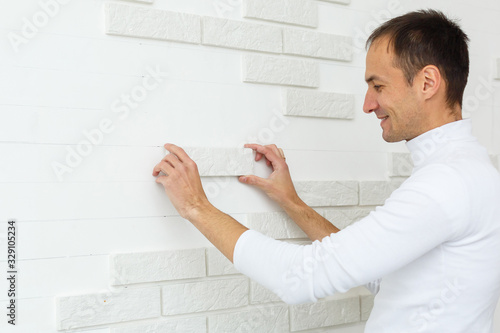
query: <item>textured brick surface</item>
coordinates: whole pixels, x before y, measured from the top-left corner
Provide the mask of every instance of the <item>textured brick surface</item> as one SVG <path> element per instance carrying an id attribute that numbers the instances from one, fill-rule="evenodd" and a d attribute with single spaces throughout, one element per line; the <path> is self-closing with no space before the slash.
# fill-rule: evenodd
<path id="1" fill-rule="evenodd" d="M 310 206 L 337 206 L 358 205 L 358 183 L 355 181 L 298 181 L 294 183 L 297 192 L 303 201 Z"/>
<path id="2" fill-rule="evenodd" d="M 360 299 L 361 307 L 360 309 L 361 313 L 361 320 L 368 320 L 370 314 L 374 304 L 374 299 L 375 295 L 359 295 Z"/>
<path id="3" fill-rule="evenodd" d="M 360 319 L 360 304 L 358 296 L 342 299 L 323 301 L 311 304 L 295 305 L 291 307 L 291 331 L 297 331 L 330 326 L 358 322 Z"/>
<path id="4" fill-rule="evenodd" d="M 319 87 L 319 69 L 318 64 L 312 61 L 291 59 L 280 57 L 274 57 L 258 55 L 243 55 L 242 60 L 243 82 L 275 84 L 309 87 Z"/>
<path id="5" fill-rule="evenodd" d="M 350 37 L 317 32 L 297 29 L 286 28 L 283 32 L 283 53 L 288 54 L 334 60 L 351 61 L 353 52 L 352 47 L 352 38 Z"/>
<path id="6" fill-rule="evenodd" d="M 280 302 L 281 300 L 277 295 L 266 288 L 262 286 L 256 282 L 251 280 L 250 285 L 250 303 L 253 304 L 259 304 L 273 302 Z"/>
<path id="7" fill-rule="evenodd" d="M 291 220 L 285 212 L 267 212 L 265 213 L 255 213 L 247 215 L 247 221 L 245 224 L 249 229 L 253 229 L 271 237 L 276 239 L 297 238 L 307 238 L 306 234 Z"/>
<path id="8" fill-rule="evenodd" d="M 127 1 L 142 3 L 149 3 L 149 4 L 153 3 L 154 0 L 124 0 Z"/>
<path id="9" fill-rule="evenodd" d="M 206 273 L 205 264 L 205 248 L 195 249 L 155 252 L 118 254 L 114 254 L 110 256 L 110 276 L 112 285 L 119 285 L 148 282 L 171 280 L 190 278 L 204 277 Z"/>
<path id="10" fill-rule="evenodd" d="M 326 2 L 335 3 L 349 5 L 351 2 L 351 0 L 319 0 L 322 1 Z"/>
<path id="11" fill-rule="evenodd" d="M 285 115 L 295 116 L 318 117 L 344 119 L 354 119 L 354 96 L 352 95 L 327 92 L 318 91 L 306 89 L 299 89 L 289 88 L 283 90 L 282 95 L 284 107 L 283 109 Z"/>
<path id="12" fill-rule="evenodd" d="M 167 11 L 131 5 L 116 3 L 105 3 L 106 29 L 107 34 L 158 39 L 191 43 L 201 43 L 201 18 L 195 15 L 183 13 Z"/>
<path id="13" fill-rule="evenodd" d="M 182 319 L 168 320 L 164 320 L 153 323 L 148 324 L 136 325 L 138 324 L 127 326 L 128 327 L 112 328 L 110 333 L 149 333 L 174 332 L 207 333 L 206 317 L 196 317 L 194 318 Z"/>
<path id="14" fill-rule="evenodd" d="M 490 158 L 493 165 L 497 170 L 500 170 L 500 155 L 490 155 Z"/>
<path id="15" fill-rule="evenodd" d="M 390 181 L 363 181 L 359 183 L 359 189 L 360 205 L 383 205 L 387 199 L 402 183 L 404 179 L 395 178 Z"/>
<path id="16" fill-rule="evenodd" d="M 413 162 L 409 153 L 389 153 L 389 164 L 390 172 L 389 172 L 391 176 L 410 176 L 413 168 Z"/>
<path id="17" fill-rule="evenodd" d="M 359 183 L 360 199 L 360 205 L 382 205 L 392 192 L 391 189 L 392 188 L 390 182 L 386 181 L 362 181 Z"/>
<path id="18" fill-rule="evenodd" d="M 56 298 L 56 303 L 57 325 L 59 330 L 70 329 L 113 323 L 142 319 L 160 317 L 160 289 L 152 288 L 146 289 L 131 289 L 118 292 L 113 292 L 63 297 Z"/>
<path id="19" fill-rule="evenodd" d="M 207 248 L 207 268 L 209 276 L 221 275 L 232 274 L 238 274 L 239 272 L 235 269 L 233 264 L 216 248 Z"/>
<path id="20" fill-rule="evenodd" d="M 277 22 L 310 27 L 317 27 L 318 23 L 318 12 L 317 5 L 314 1 L 308 0 L 243 0 L 242 8 L 244 17 L 266 20 Z"/>
<path id="21" fill-rule="evenodd" d="M 249 283 L 247 278 L 236 278 L 232 279 L 226 279 L 170 285 L 162 287 L 162 301 L 163 305 L 162 310 L 163 315 L 170 315 L 233 308 L 248 305 L 248 301 Z"/>
<path id="22" fill-rule="evenodd" d="M 257 24 L 212 17 L 203 17 L 202 22 L 203 39 L 202 44 L 231 48 L 276 53 L 282 53 L 282 28 L 267 25 Z"/>
<path id="23" fill-rule="evenodd" d="M 335 225 L 338 229 L 343 229 L 349 225 L 365 217 L 370 213 L 371 209 L 363 208 L 324 208 L 316 210 L 320 214 Z"/>
<path id="24" fill-rule="evenodd" d="M 235 176 L 247 174 L 253 174 L 254 156 L 251 149 L 245 148 L 219 148 L 197 147 L 188 147 L 184 148 L 186 152 L 196 163 L 201 176 Z"/>
<path id="25" fill-rule="evenodd" d="M 208 319 L 209 332 L 216 332 L 220 333 L 233 332 L 256 332 L 260 333 L 289 332 L 288 314 L 288 308 L 283 305 L 275 306 L 260 307 L 250 310 L 224 314 L 210 316 Z"/>

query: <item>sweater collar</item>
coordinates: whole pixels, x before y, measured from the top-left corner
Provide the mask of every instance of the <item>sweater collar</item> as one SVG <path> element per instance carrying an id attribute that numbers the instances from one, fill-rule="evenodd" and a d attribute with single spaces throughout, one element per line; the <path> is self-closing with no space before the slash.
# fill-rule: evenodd
<path id="1" fill-rule="evenodd" d="M 435 128 L 420 135 L 411 140 L 406 142 L 406 145 L 409 150 L 415 167 L 422 165 L 431 155 L 444 145 L 452 141 L 463 139 L 471 137 L 472 124 L 470 119 L 465 119 L 452 122 L 439 127 Z"/>

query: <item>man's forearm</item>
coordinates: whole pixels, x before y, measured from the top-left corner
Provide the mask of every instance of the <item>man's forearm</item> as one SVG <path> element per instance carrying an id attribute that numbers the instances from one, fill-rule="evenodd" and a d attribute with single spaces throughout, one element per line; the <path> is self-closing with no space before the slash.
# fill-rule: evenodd
<path id="1" fill-rule="evenodd" d="M 331 233 L 335 233 L 341 231 L 332 224 L 332 223 L 323 217 L 310 207 L 305 204 L 302 200 L 298 199 L 287 204 L 282 207 L 285 211 L 292 219 L 307 235 L 312 241 L 323 239 L 325 236 L 329 236 Z"/>
<path id="2" fill-rule="evenodd" d="M 207 206 L 196 210 L 196 212 L 189 216 L 188 220 L 216 247 L 233 263 L 233 255 L 235 246 L 240 236 L 248 229 L 230 216 L 219 210 L 210 204 L 205 205 Z"/>

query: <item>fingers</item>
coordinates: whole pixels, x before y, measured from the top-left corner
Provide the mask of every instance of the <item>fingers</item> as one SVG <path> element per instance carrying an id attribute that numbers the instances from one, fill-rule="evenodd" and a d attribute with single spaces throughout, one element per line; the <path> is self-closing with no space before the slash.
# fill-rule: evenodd
<path id="1" fill-rule="evenodd" d="M 278 148 L 280 155 L 283 159 L 287 159 L 286 158 L 285 156 L 282 148 Z"/>
<path id="2" fill-rule="evenodd" d="M 176 146 L 177 145 L 167 143 L 164 146 L 166 150 L 175 155 L 176 155 L 181 162 L 186 162 L 190 160 L 191 160 L 185 151 L 180 147 Z"/>
<path id="3" fill-rule="evenodd" d="M 252 149 L 256 151 L 256 156 L 255 160 L 258 161 L 265 155 L 267 165 L 278 165 L 283 162 L 285 158 L 283 150 L 275 145 L 268 145 L 264 146 L 256 144 L 245 144 L 244 147 Z"/>
<path id="4" fill-rule="evenodd" d="M 162 172 L 167 175 L 172 173 L 175 168 L 175 166 L 179 164 L 180 162 L 178 158 L 174 155 L 172 154 L 168 154 L 154 167 L 153 172 L 153 176 L 158 176 L 160 172 Z"/>
<path id="5" fill-rule="evenodd" d="M 155 181 L 156 183 L 161 184 L 164 186 L 165 186 L 165 182 L 167 181 L 168 177 L 166 176 L 160 176 L 156 178 Z"/>
<path id="6" fill-rule="evenodd" d="M 239 179 L 240 182 L 251 185 L 254 185 L 260 188 L 262 188 L 266 185 L 268 181 L 266 179 L 256 176 L 252 175 L 248 175 L 246 176 L 240 176 Z"/>

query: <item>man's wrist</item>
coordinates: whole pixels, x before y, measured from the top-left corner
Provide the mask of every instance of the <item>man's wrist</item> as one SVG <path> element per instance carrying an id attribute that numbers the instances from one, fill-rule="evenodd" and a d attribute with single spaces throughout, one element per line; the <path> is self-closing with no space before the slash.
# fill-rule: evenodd
<path id="1" fill-rule="evenodd" d="M 218 210 L 207 200 L 194 207 L 191 208 L 184 218 L 188 220 L 195 225 L 204 219 L 204 217 L 216 210 Z"/>
<path id="2" fill-rule="evenodd" d="M 306 209 L 310 208 L 297 195 L 286 203 L 282 205 L 283 210 L 289 215 L 295 215 Z"/>

